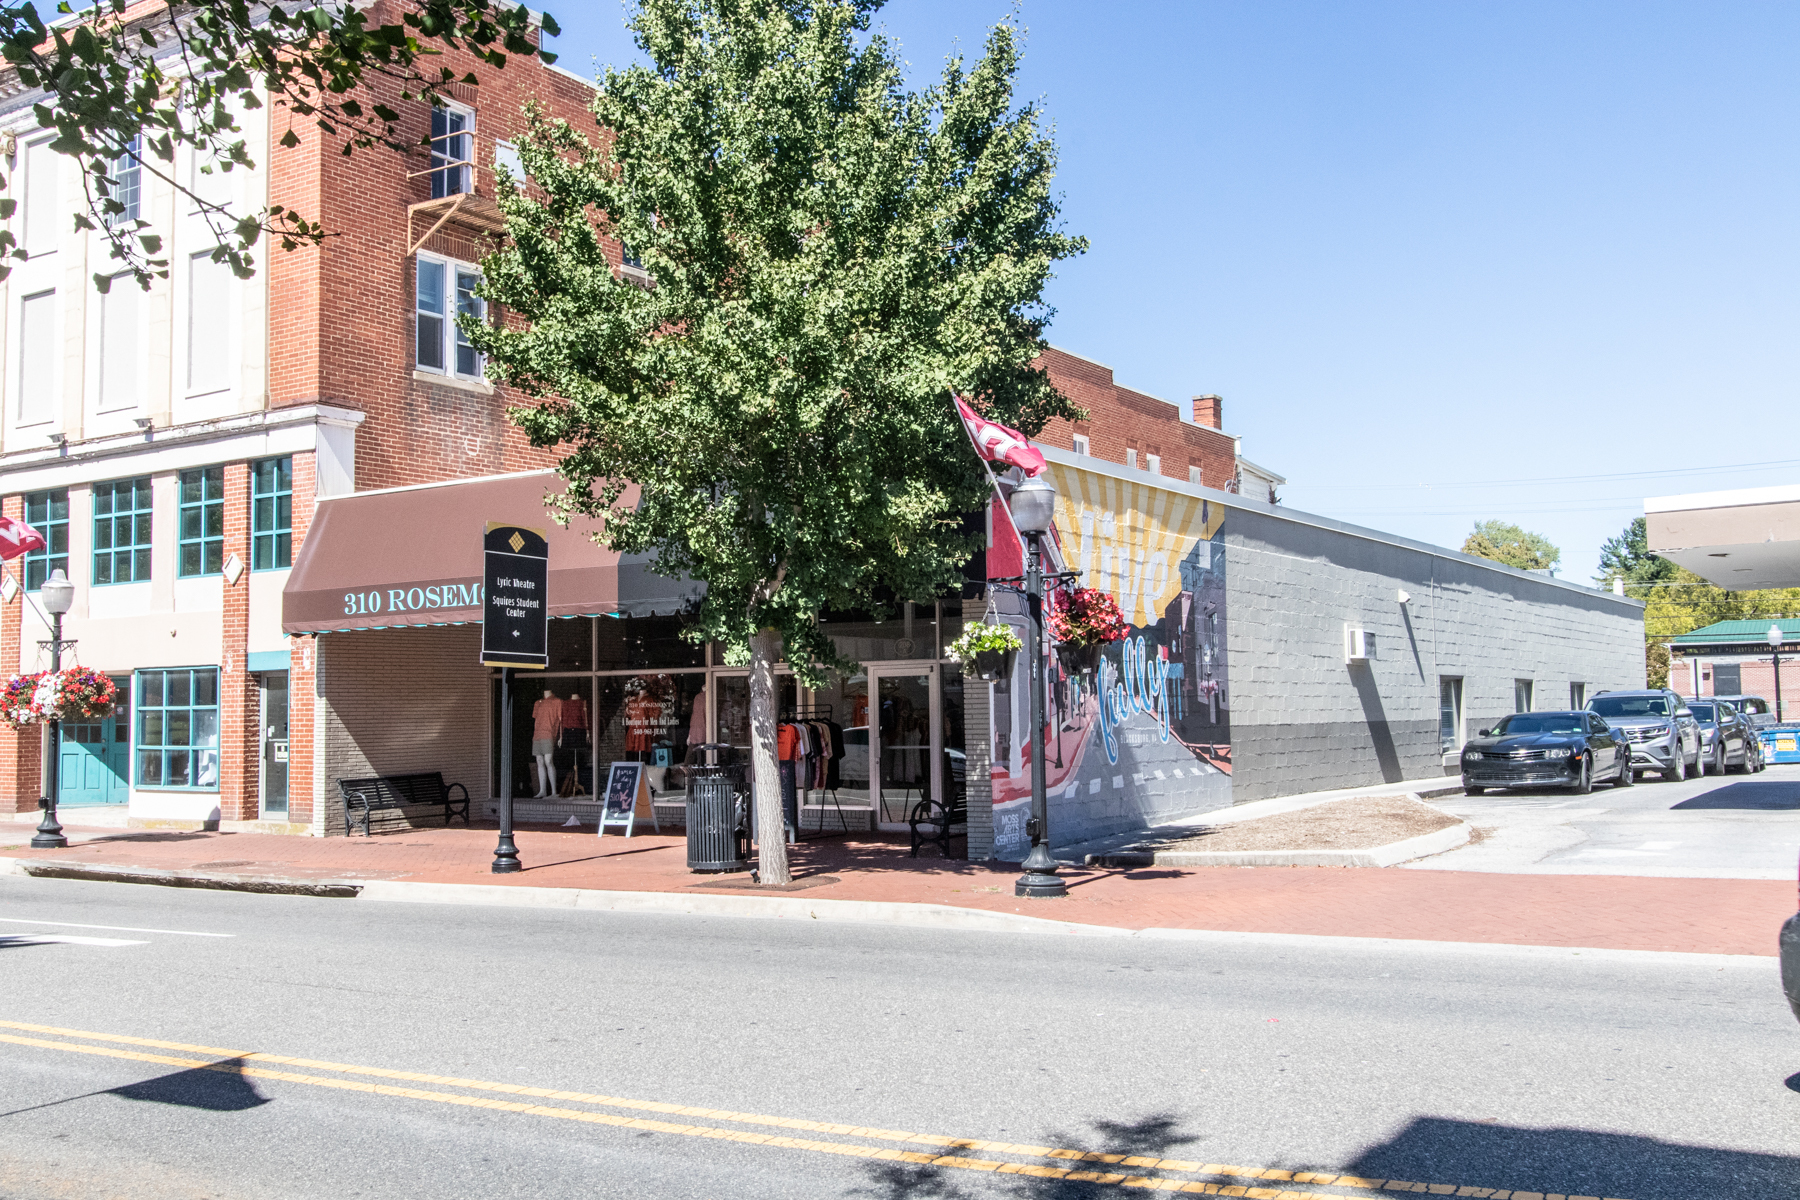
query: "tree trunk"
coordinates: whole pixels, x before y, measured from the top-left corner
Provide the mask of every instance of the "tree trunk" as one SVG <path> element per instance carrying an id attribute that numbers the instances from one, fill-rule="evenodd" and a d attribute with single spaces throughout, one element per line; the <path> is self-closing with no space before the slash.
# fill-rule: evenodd
<path id="1" fill-rule="evenodd" d="M 777 886 L 792 881 L 787 859 L 781 786 L 776 758 L 776 735 L 777 717 L 773 670 L 781 636 L 772 628 L 762 629 L 751 638 L 750 703 L 750 732 L 760 884 Z"/>

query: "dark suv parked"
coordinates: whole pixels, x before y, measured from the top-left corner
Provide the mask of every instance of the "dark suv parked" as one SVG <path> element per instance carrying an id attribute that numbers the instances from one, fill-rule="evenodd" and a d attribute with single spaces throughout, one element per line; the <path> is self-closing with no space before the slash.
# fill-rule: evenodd
<path id="1" fill-rule="evenodd" d="M 1622 734 L 1631 749 L 1631 768 L 1657 770 L 1664 780 L 1683 780 L 1691 767 L 1696 773 L 1702 772 L 1702 737 L 1699 726 L 1680 695 L 1667 689 L 1599 692 L 1586 706 Z"/>
<path id="2" fill-rule="evenodd" d="M 1760 741 L 1753 727 L 1727 702 L 1713 698 L 1689 700 L 1688 708 L 1699 724 L 1702 736 L 1702 773 L 1722 774 L 1730 768 L 1752 773 L 1760 768 Z"/>

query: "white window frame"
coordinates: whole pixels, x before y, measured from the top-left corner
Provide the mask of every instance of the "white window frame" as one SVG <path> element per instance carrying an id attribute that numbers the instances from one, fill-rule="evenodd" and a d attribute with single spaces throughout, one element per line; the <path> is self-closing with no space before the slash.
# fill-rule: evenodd
<path id="1" fill-rule="evenodd" d="M 1191 485 L 1198 486 L 1204 486 L 1204 478 L 1202 466 L 1190 464 L 1188 471 L 1188 480 Z"/>
<path id="2" fill-rule="evenodd" d="M 1153 453 L 1146 453 L 1146 470 L 1153 474 L 1161 475 L 1161 462 L 1160 455 Z"/>
<path id="3" fill-rule="evenodd" d="M 1440 739 L 1442 743 L 1443 731 L 1444 694 L 1448 690 L 1451 700 L 1451 740 L 1449 744 L 1441 744 L 1442 753 L 1446 755 L 1459 754 L 1466 740 L 1463 676 L 1439 676 L 1440 684 L 1439 711 Z"/>
<path id="4" fill-rule="evenodd" d="M 497 139 L 494 144 L 493 171 L 497 181 L 502 167 L 510 173 L 516 186 L 523 186 L 527 180 L 525 168 L 517 145 L 509 140 Z"/>
<path id="5" fill-rule="evenodd" d="M 1074 434 L 1072 439 L 1073 445 L 1073 453 L 1079 456 L 1087 456 L 1091 454 L 1089 436 L 1080 434 Z"/>
<path id="6" fill-rule="evenodd" d="M 471 106 L 446 100 L 434 108 L 464 117 L 465 124 L 463 129 L 430 139 L 429 154 L 431 165 L 428 173 L 434 193 L 437 191 L 439 172 L 446 172 L 443 197 L 474 193 L 476 110 Z M 454 157 L 452 147 L 458 138 L 466 139 L 461 157 Z M 449 171 L 462 172 L 456 178 L 460 185 L 453 190 L 449 186 Z M 439 151 L 437 143 L 441 141 L 451 144 Z"/>
<path id="7" fill-rule="evenodd" d="M 1515 712 L 1528 712 L 1535 711 L 1535 680 L 1526 678 L 1515 678 Z"/>
<path id="8" fill-rule="evenodd" d="M 475 370 L 472 374 L 459 371 L 456 363 L 459 333 L 455 320 L 457 313 L 457 279 L 460 274 L 473 274 L 478 280 L 483 275 L 478 265 L 420 250 L 415 256 L 413 287 L 414 370 L 418 373 L 448 378 L 485 382 L 485 357 L 476 352 Z M 421 362 L 418 330 L 420 313 L 419 263 L 436 263 L 443 268 L 444 292 L 440 299 L 444 309 L 441 314 L 443 331 L 439 348 L 442 366 L 434 367 Z M 473 297 L 478 317 L 485 321 L 487 316 L 485 301 L 478 297 Z"/>
<path id="9" fill-rule="evenodd" d="M 1138 450 L 1133 448 L 1126 451 L 1126 467 L 1134 469 L 1138 468 Z"/>

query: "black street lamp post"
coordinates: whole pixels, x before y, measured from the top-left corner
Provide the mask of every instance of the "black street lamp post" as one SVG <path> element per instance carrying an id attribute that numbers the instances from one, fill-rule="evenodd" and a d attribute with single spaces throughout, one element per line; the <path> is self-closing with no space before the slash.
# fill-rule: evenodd
<path id="1" fill-rule="evenodd" d="M 1056 499 L 1055 488 L 1040 478 L 1028 478 L 1014 490 L 1008 502 L 1015 527 L 1028 541 L 1024 587 L 1030 618 L 1026 648 L 1030 661 L 1031 779 L 1031 817 L 1027 828 L 1032 844 L 1015 887 L 1015 896 L 1041 898 L 1067 896 L 1067 883 L 1059 877 L 1050 848 L 1047 824 L 1047 798 L 1044 730 L 1046 703 L 1043 620 L 1045 587 L 1041 539 L 1051 529 Z"/>
<path id="2" fill-rule="evenodd" d="M 39 804 L 45 813 L 29 845 L 37 849 L 67 848 L 68 841 L 57 818 L 57 798 L 59 789 L 60 721 L 53 717 L 47 722 L 42 742 L 44 794 Z M 62 618 L 71 609 L 74 589 L 61 568 L 53 570 L 40 589 L 41 600 L 52 621 L 52 638 L 46 643 L 39 643 L 50 650 L 52 673 L 59 672 L 62 650 L 76 643 L 62 639 Z"/>
<path id="3" fill-rule="evenodd" d="M 1779 624 L 1771 624 L 1767 634 L 1767 639 L 1773 653 L 1775 704 L 1775 713 L 1776 723 L 1780 724 L 1782 720 L 1782 706 L 1780 673 L 1781 651 L 1784 641 L 1784 636 Z"/>

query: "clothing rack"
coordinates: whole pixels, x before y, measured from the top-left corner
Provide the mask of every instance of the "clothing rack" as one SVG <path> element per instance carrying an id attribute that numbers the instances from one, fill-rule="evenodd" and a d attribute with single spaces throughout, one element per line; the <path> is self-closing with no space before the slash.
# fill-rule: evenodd
<path id="1" fill-rule="evenodd" d="M 789 723 L 808 720 L 834 721 L 832 704 L 820 704 L 800 705 L 785 705 L 780 711 L 777 723 Z M 830 794 L 833 807 L 840 820 L 840 833 L 848 834 L 847 819 L 841 806 L 841 801 L 836 788 L 806 789 Z M 812 806 L 821 812 L 821 827 L 817 832 L 821 835 L 825 834 L 822 817 L 824 804 Z M 806 804 L 797 805 L 797 816 L 802 824 Z M 803 836 L 802 830 L 796 827 L 795 835 L 797 841 L 812 840 Z"/>
<path id="2" fill-rule="evenodd" d="M 833 720 L 833 706 L 829 704 L 814 704 L 812 705 L 787 705 L 782 708 L 777 722 L 787 722 L 814 719 Z"/>

